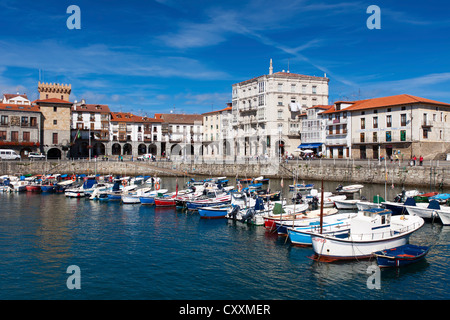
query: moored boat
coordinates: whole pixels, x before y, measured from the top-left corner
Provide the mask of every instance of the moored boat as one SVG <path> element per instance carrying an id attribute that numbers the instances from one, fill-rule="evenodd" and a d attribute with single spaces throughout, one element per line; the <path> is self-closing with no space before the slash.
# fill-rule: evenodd
<path id="1" fill-rule="evenodd" d="M 368 258 L 372 257 L 372 253 L 378 251 L 392 248 L 407 244 L 411 234 L 423 226 L 424 220 L 420 217 L 407 215 L 397 216 L 393 216 L 390 210 L 379 208 L 375 208 L 360 212 L 359 211 L 357 216 L 351 220 L 349 232 L 344 236 L 341 235 L 337 236 L 315 232 L 311 232 L 312 244 L 315 255 L 314 259 L 322 261 L 349 260 Z"/>
<path id="2" fill-rule="evenodd" d="M 410 244 L 406 244 L 401 246 L 383 250 L 377 251 L 373 253 L 377 260 L 378 265 L 380 268 L 391 267 L 401 267 L 422 260 L 426 256 L 430 249 L 430 247 L 426 246 L 419 246 Z"/>

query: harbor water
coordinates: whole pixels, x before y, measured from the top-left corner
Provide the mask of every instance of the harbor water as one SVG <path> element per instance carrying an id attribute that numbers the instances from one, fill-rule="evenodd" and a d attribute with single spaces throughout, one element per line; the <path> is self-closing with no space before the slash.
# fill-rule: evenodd
<path id="1" fill-rule="evenodd" d="M 371 266 L 377 265 L 374 259 L 341 263 L 325 263 L 312 260 L 313 249 L 292 246 L 287 238 L 268 233 L 264 227 L 249 225 L 224 219 L 200 219 L 199 214 L 172 208 L 159 208 L 137 204 L 129 205 L 118 202 L 105 202 L 68 198 L 62 194 L 24 193 L 0 193 L 0 300 L 19 299 L 33 300 L 42 299 L 163 300 L 386 300 L 449 299 L 450 259 L 449 245 L 450 227 L 442 226 L 439 221 L 429 222 L 411 236 L 410 243 L 432 247 L 425 260 L 400 269 L 379 269 L 379 287 L 370 286 Z M 391 200 L 402 188 L 380 185 L 364 186 L 362 194 L 369 199 L 378 194 Z M 73 272 L 68 272 L 68 266 L 78 266 L 80 288 L 70 289 L 67 283 Z M 176 178 L 162 178 L 162 188 L 175 190 Z M 282 197 L 291 198 L 288 187 L 293 181 L 284 180 Z M 271 180 L 271 190 L 280 189 L 281 180 Z M 325 191 L 335 191 L 336 183 L 325 183 Z"/>

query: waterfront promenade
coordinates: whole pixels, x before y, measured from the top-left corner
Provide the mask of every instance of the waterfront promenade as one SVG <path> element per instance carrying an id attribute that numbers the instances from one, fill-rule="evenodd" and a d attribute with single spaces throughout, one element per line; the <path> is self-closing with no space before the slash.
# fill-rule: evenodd
<path id="1" fill-rule="evenodd" d="M 428 186 L 434 189 L 441 189 L 450 187 L 450 161 L 427 160 L 421 165 L 417 162 L 415 166 L 411 166 L 409 161 L 392 162 L 388 161 L 341 159 L 289 160 L 290 161 L 268 160 L 259 161 L 244 159 L 236 161 L 213 160 L 191 161 L 184 161 L 180 159 L 172 161 L 161 160 L 157 161 L 132 161 L 128 158 L 123 161 L 113 160 L 104 161 L 99 159 L 81 159 L 75 160 L 0 161 L 0 175 L 52 174 L 56 173 L 79 174 L 110 174 L 126 176 L 147 175 L 186 177 L 184 176 L 221 176 L 247 178 L 262 176 L 270 178 L 281 178 L 300 181 L 319 180 L 335 181 L 341 183 L 364 183 L 391 184 L 409 186 Z"/>

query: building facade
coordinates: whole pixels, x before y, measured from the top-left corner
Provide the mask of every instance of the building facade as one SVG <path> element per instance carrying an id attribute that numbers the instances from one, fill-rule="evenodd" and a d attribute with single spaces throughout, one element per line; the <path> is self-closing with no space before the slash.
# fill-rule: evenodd
<path id="1" fill-rule="evenodd" d="M 202 141 L 203 137 L 203 116 L 200 114 L 171 114 L 155 114 L 155 119 L 162 120 L 161 128 L 162 132 L 161 137 L 161 150 L 163 157 L 168 156 L 172 159 L 183 159 L 187 161 L 199 159 L 199 156 L 203 155 Z"/>
<path id="2" fill-rule="evenodd" d="M 274 73 L 271 60 L 268 75 L 261 76 L 232 85 L 232 125 L 236 135 L 233 144 L 233 148 L 237 157 L 253 157 L 265 155 L 272 157 L 279 157 L 294 153 L 300 143 L 300 116 L 305 109 L 317 105 L 328 105 L 328 78 L 303 75 L 283 71 Z"/>
<path id="3" fill-rule="evenodd" d="M 0 149 L 13 149 L 25 160 L 30 152 L 41 152 L 41 136 L 42 116 L 38 106 L 34 105 L 15 104 L 1 104 L 0 105 Z"/>
<path id="4" fill-rule="evenodd" d="M 423 156 L 426 160 L 430 159 L 443 158 L 446 153 L 450 151 L 450 104 L 440 102 L 405 94 L 400 95 L 356 101 L 345 110 L 351 112 L 352 132 L 352 157 L 358 159 L 376 159 L 380 157 L 406 159 Z"/>

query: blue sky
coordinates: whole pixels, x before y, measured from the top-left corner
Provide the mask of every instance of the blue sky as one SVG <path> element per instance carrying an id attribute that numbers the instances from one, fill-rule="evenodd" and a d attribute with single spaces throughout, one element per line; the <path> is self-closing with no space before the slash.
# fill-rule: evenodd
<path id="1" fill-rule="evenodd" d="M 325 72 L 330 79 L 330 103 L 342 99 L 360 99 L 406 93 L 450 103 L 450 35 L 450 5 L 443 1 L 347 1 L 273 0 L 227 1 L 206 0 L 86 1 L 82 0 L 30 1 L 1 0 L 0 6 L 0 93 L 26 92 L 31 99 L 37 98 L 37 84 L 40 72 L 43 82 L 72 83 L 71 101 L 85 98 L 88 103 L 108 104 L 113 111 L 128 111 L 143 115 L 152 115 L 156 112 L 171 112 L 200 113 L 223 108 L 231 99 L 231 84 L 268 73 L 269 59 L 273 58 L 274 72 L 289 68 L 294 73 L 323 76 Z M 70 30 L 66 27 L 67 7 L 74 4 L 81 8 L 81 30 Z M 381 8 L 381 30 L 369 30 L 366 25 L 367 7 L 374 4 Z"/>

